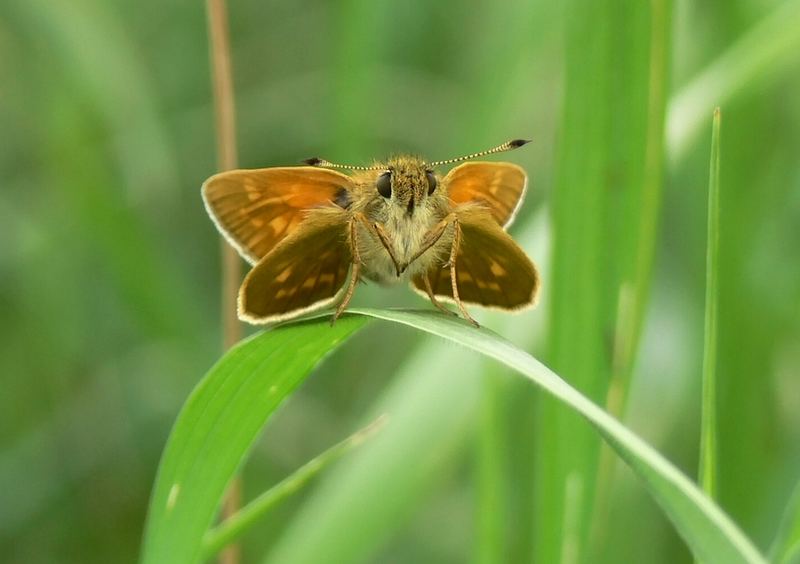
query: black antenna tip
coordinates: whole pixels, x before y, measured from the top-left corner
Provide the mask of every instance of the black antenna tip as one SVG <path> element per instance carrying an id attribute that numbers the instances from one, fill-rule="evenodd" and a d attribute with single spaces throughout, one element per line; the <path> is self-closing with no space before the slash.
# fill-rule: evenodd
<path id="1" fill-rule="evenodd" d="M 311 158 L 305 159 L 301 161 L 303 163 L 312 166 L 316 166 L 321 165 L 319 164 L 323 162 L 323 160 L 317 157 L 313 157 Z"/>
<path id="2" fill-rule="evenodd" d="M 509 141 L 508 146 L 513 149 L 518 148 L 532 141 L 533 140 L 519 139 L 516 139 Z"/>

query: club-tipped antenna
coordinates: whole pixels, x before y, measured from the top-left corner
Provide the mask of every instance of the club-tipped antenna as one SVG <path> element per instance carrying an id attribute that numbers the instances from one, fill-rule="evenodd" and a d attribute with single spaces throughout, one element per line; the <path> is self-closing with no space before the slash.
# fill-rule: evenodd
<path id="1" fill-rule="evenodd" d="M 515 139 L 506 142 L 494 148 L 467 155 L 455 158 L 437 161 L 428 163 L 431 166 L 445 165 L 472 159 L 488 155 L 512 150 L 520 147 L 530 142 L 532 140 L 519 139 Z"/>
<path id="2" fill-rule="evenodd" d="M 375 170 L 381 167 L 374 166 L 370 167 L 364 166 L 356 166 L 336 164 L 321 158 L 314 157 L 301 161 L 305 164 L 312 166 L 326 168 L 333 168 L 351 170 L 359 170 L 363 171 L 370 170 Z"/>

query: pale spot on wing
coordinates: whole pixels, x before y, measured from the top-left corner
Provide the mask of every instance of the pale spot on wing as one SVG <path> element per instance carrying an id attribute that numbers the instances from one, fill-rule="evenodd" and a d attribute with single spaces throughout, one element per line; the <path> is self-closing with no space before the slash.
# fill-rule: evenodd
<path id="1" fill-rule="evenodd" d="M 251 223 L 254 227 L 259 228 L 263 227 L 264 223 L 264 222 L 263 218 L 255 217 L 254 217 L 250 219 Z"/>
<path id="2" fill-rule="evenodd" d="M 491 264 L 490 268 L 493 275 L 498 276 L 503 276 L 506 274 L 506 270 L 498 263 L 493 261 Z"/>
<path id="3" fill-rule="evenodd" d="M 499 291 L 502 289 L 501 288 L 500 284 L 494 281 L 491 281 L 489 284 L 489 289 L 490 289 L 494 291 Z"/>
<path id="4" fill-rule="evenodd" d="M 272 219 L 269 223 L 270 227 L 274 230 L 275 233 L 282 233 L 286 229 L 288 222 L 283 215 L 279 215 Z"/>
<path id="5" fill-rule="evenodd" d="M 284 288 L 280 288 L 276 293 L 274 298 L 278 299 L 291 295 L 293 292 L 293 290 L 288 290 Z"/>
<path id="6" fill-rule="evenodd" d="M 253 193 L 248 193 L 249 199 L 254 202 L 250 205 L 243 208 L 248 214 L 251 214 L 269 207 L 277 205 L 285 205 L 285 198 L 281 196 L 265 198 L 260 194 L 255 194 L 255 198 Z"/>
<path id="7" fill-rule="evenodd" d="M 486 283 L 482 280 L 480 279 L 476 279 L 475 281 L 479 289 L 486 289 L 487 287 Z"/>
<path id="8" fill-rule="evenodd" d="M 315 286 L 316 280 L 317 279 L 312 278 L 307 278 L 303 283 L 302 288 L 305 289 L 310 289 Z"/>
<path id="9" fill-rule="evenodd" d="M 279 274 L 275 279 L 277 282 L 282 283 L 286 281 L 290 276 L 292 273 L 292 268 L 288 267 Z"/>
<path id="10" fill-rule="evenodd" d="M 499 189 L 502 182 L 502 176 L 498 174 L 495 174 L 491 183 L 489 190 L 492 195 L 496 195 Z"/>
<path id="11" fill-rule="evenodd" d="M 335 278 L 334 274 L 330 273 L 325 273 L 327 274 L 322 274 L 319 278 L 320 284 L 329 285 L 333 283 Z"/>

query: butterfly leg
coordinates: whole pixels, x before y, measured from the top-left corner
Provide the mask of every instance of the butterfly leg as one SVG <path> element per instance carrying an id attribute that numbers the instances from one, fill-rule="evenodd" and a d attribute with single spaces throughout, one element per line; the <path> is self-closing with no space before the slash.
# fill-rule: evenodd
<path id="1" fill-rule="evenodd" d="M 351 220 L 349 225 L 350 229 L 350 241 L 352 249 L 352 261 L 351 274 L 347 289 L 341 302 L 337 307 L 331 320 L 331 327 L 336 321 L 344 311 L 348 305 L 353 295 L 356 286 L 359 280 L 361 262 L 358 243 L 357 225 L 355 221 Z"/>
<path id="2" fill-rule="evenodd" d="M 442 236 L 449 225 L 457 225 L 457 217 L 455 213 L 450 213 L 427 232 L 418 250 L 406 263 L 401 269 L 401 272 L 405 271 L 407 267 L 437 243 Z M 456 227 L 456 233 L 458 230 Z"/>
<path id="3" fill-rule="evenodd" d="M 378 238 L 389 255 L 396 270 L 397 277 L 401 276 L 402 271 L 393 249 L 391 242 L 382 225 L 376 222 L 370 222 L 363 213 L 358 212 L 353 216 L 359 221 L 371 232 Z"/>
<path id="4" fill-rule="evenodd" d="M 432 304 L 441 311 L 449 315 L 457 315 L 456 313 L 448 309 L 437 300 L 434 293 L 432 289 L 431 283 L 427 271 L 422 275 L 425 289 Z"/>
<path id="5" fill-rule="evenodd" d="M 458 220 L 457 218 L 453 220 L 454 230 L 454 234 L 449 261 L 450 273 L 453 297 L 455 302 L 465 319 L 476 327 L 480 327 L 477 321 L 470 316 L 459 296 L 458 290 L 456 270 L 456 260 L 460 246 L 461 232 Z"/>

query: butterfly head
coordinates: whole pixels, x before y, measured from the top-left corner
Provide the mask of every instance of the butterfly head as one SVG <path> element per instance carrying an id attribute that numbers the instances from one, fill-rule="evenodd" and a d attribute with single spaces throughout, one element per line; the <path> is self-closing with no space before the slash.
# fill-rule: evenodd
<path id="1" fill-rule="evenodd" d="M 375 180 L 375 189 L 389 207 L 398 215 L 405 215 L 410 218 L 431 206 L 436 204 L 439 179 L 434 170 L 422 160 L 416 157 L 406 156 L 390 158 L 378 173 Z"/>
<path id="2" fill-rule="evenodd" d="M 304 160 L 305 164 L 318 167 L 345 169 L 353 172 L 358 184 L 367 187 L 365 195 L 374 214 L 382 220 L 389 216 L 393 217 L 396 223 L 406 224 L 409 229 L 425 224 L 427 219 L 436 216 L 438 212 L 447 207 L 448 196 L 449 174 L 444 180 L 445 186 L 441 188 L 442 180 L 434 170 L 437 166 L 454 164 L 479 157 L 512 150 L 527 144 L 529 140 L 515 139 L 490 149 L 450 159 L 427 162 L 418 157 L 405 155 L 393 157 L 384 162 L 375 163 L 371 166 L 354 166 L 338 164 L 316 157 Z"/>

